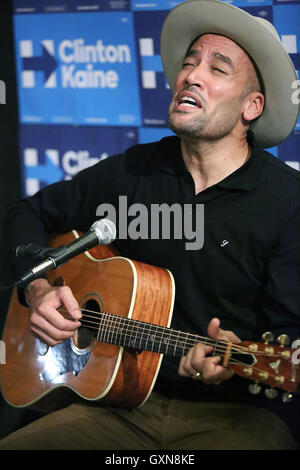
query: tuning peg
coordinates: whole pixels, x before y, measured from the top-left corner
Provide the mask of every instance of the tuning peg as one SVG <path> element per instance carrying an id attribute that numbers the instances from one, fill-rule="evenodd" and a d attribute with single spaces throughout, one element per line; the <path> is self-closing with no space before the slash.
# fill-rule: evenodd
<path id="1" fill-rule="evenodd" d="M 274 336 L 273 333 L 269 332 L 266 332 L 262 334 L 262 339 L 264 340 L 265 344 L 269 344 L 268 343 L 273 341 L 274 340 Z"/>
<path id="2" fill-rule="evenodd" d="M 264 393 L 267 398 L 272 399 L 276 398 L 278 395 L 278 394 L 277 390 L 273 388 L 268 388 L 270 389 L 266 389 Z"/>
<path id="3" fill-rule="evenodd" d="M 286 393 L 283 393 L 282 397 L 282 401 L 285 403 L 287 403 L 291 402 L 291 401 L 293 397 L 294 396 L 290 393 L 288 392 L 284 392 Z"/>
<path id="4" fill-rule="evenodd" d="M 288 345 L 290 341 L 289 337 L 285 334 L 280 334 L 282 335 L 278 336 L 277 340 L 279 344 L 283 347 Z"/>
<path id="5" fill-rule="evenodd" d="M 250 392 L 250 393 L 255 395 L 259 394 L 261 390 L 261 386 L 256 382 L 254 383 L 249 385 L 248 389 Z"/>

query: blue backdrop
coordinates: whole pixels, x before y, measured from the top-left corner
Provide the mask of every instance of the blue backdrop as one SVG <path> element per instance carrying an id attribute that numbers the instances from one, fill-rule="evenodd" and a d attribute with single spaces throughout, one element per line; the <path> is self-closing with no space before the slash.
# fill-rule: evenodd
<path id="1" fill-rule="evenodd" d="M 182 1 L 156 0 L 14 0 L 14 13 L 15 48 L 19 104 L 20 142 L 20 160 L 24 195 L 31 195 L 43 186 L 61 179 L 70 178 L 80 170 L 89 166 L 136 143 L 153 141 L 171 133 L 166 126 L 167 112 L 171 94 L 163 73 L 159 52 L 160 30 L 168 11 Z M 263 17 L 273 22 L 288 53 L 299 72 L 300 68 L 300 0 L 291 1 L 279 0 L 237 0 L 230 2 L 257 16 Z M 300 119 L 292 134 L 284 143 L 269 150 L 275 155 L 300 171 Z M 295 83 L 294 98 L 299 100 L 300 96 Z"/>

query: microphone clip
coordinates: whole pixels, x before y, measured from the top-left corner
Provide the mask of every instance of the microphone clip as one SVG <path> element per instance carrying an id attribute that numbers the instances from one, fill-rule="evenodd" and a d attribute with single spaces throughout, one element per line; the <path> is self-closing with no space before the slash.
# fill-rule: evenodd
<path id="1" fill-rule="evenodd" d="M 57 248 L 42 247 L 34 243 L 29 243 L 29 244 L 21 246 L 17 248 L 15 253 L 17 257 L 28 258 L 35 260 L 42 261 L 49 257 L 54 256 L 54 257 L 58 254 L 60 254 L 61 250 L 65 248 L 66 247 L 62 246 Z"/>

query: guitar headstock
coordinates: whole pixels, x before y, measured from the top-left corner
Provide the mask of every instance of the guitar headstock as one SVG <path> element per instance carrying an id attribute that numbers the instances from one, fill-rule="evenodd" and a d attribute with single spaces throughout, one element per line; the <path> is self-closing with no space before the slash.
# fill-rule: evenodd
<path id="1" fill-rule="evenodd" d="M 271 388 L 265 388 L 265 395 L 269 398 L 275 398 L 278 394 L 277 388 L 285 392 L 282 397 L 283 401 L 290 401 L 293 392 L 300 392 L 300 340 L 295 341 L 292 348 L 288 348 L 289 338 L 285 335 L 280 335 L 277 339 L 279 345 L 270 344 L 274 339 L 272 333 L 267 332 L 262 335 L 263 342 L 258 342 L 244 341 L 236 345 L 232 345 L 231 354 L 228 365 L 234 372 L 243 377 L 253 381 L 249 386 L 249 391 L 254 394 L 261 392 L 261 384 L 267 385 Z"/>

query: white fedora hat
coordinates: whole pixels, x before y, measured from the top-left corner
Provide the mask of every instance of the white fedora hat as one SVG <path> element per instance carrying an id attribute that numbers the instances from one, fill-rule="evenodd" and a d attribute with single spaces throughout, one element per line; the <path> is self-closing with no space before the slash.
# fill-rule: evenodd
<path id="1" fill-rule="evenodd" d="M 255 17 L 244 11 L 232 5 L 216 0 L 190 0 L 175 7 L 168 15 L 163 26 L 161 36 L 161 56 L 166 79 L 172 89 L 188 48 L 197 37 L 206 33 L 214 33 L 223 35 L 231 39 L 243 48 L 251 57 L 255 63 L 263 81 L 265 100 L 265 106 L 262 114 L 254 124 L 252 128 L 257 140 L 262 147 L 270 147 L 278 144 L 286 138 L 294 128 L 298 118 L 299 110 L 299 103 L 292 99 L 297 76 L 294 66 L 288 54 L 283 47 L 277 32 L 271 23 L 259 17 Z"/>

